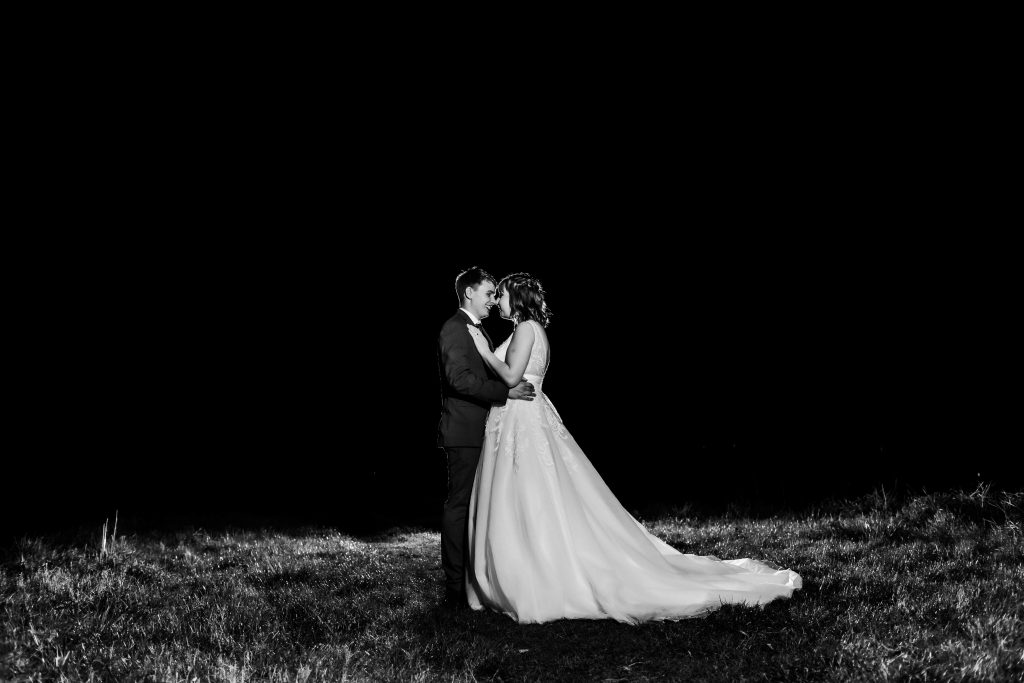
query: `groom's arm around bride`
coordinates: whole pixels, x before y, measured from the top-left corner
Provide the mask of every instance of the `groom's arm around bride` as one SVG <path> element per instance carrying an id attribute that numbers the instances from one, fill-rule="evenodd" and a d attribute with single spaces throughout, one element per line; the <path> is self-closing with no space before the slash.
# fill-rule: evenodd
<path id="1" fill-rule="evenodd" d="M 532 400 L 532 386 L 527 382 L 511 389 L 487 368 L 466 328 L 466 323 L 472 321 L 460 310 L 443 325 L 439 337 L 439 363 L 443 389 L 442 396 L 443 401 L 438 446 L 479 445 L 482 439 L 482 429 L 486 414 L 491 405 L 504 403 L 508 399 Z"/>

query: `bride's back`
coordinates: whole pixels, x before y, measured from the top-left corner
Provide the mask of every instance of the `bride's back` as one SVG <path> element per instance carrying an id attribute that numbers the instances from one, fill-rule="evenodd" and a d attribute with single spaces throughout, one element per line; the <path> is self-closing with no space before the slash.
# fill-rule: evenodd
<path id="1" fill-rule="evenodd" d="M 525 322 L 533 327 L 534 335 L 534 341 L 531 350 L 530 358 L 524 375 L 534 375 L 542 380 L 547 370 L 550 359 L 550 350 L 546 333 L 543 327 L 535 321 L 530 320 Z"/>
<path id="2" fill-rule="evenodd" d="M 530 353 L 530 357 L 523 377 L 535 384 L 535 390 L 539 392 L 539 388 L 536 384 L 543 379 L 548 367 L 550 359 L 550 351 L 547 336 L 543 326 L 535 321 L 530 320 L 520 323 L 529 325 L 533 328 L 534 338 Z M 495 351 L 495 355 L 502 361 L 506 361 L 506 354 L 513 335 L 510 335 Z"/>

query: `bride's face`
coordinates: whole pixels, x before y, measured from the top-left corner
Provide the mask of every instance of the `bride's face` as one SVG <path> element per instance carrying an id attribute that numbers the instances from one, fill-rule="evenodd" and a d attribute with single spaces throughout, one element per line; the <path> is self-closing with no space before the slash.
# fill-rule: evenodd
<path id="1" fill-rule="evenodd" d="M 499 291 L 499 298 L 498 303 L 500 314 L 503 319 L 511 319 L 512 317 L 509 294 L 506 288 L 502 287 Z"/>

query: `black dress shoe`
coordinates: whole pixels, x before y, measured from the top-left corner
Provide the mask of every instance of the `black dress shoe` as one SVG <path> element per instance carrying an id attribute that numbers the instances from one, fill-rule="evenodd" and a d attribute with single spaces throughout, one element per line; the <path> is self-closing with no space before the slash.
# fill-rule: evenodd
<path id="1" fill-rule="evenodd" d="M 465 591 L 454 591 L 446 590 L 446 594 L 442 606 L 447 611 L 460 611 L 469 607 Z"/>

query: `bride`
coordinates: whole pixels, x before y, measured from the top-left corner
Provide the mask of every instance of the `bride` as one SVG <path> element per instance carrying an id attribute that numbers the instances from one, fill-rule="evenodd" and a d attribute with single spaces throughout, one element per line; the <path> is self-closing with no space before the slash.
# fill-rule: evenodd
<path id="1" fill-rule="evenodd" d="M 652 534 L 621 505 L 569 433 L 542 387 L 550 357 L 546 328 L 550 316 L 540 281 L 523 272 L 504 277 L 497 286 L 501 316 L 516 323 L 513 334 L 492 353 L 478 328 L 468 327 L 483 358 L 511 388 L 525 378 L 535 386 L 537 401 L 511 401 L 491 407 L 486 423 L 484 443 L 471 494 L 468 516 L 468 566 L 466 581 L 468 603 L 475 611 L 487 608 L 503 613 L 520 623 L 541 623 L 564 618 L 611 619 L 630 624 L 702 616 L 726 603 L 762 604 L 791 594 L 803 584 L 796 571 L 778 569 L 752 559 L 719 560 L 715 557 L 681 553 Z"/>

